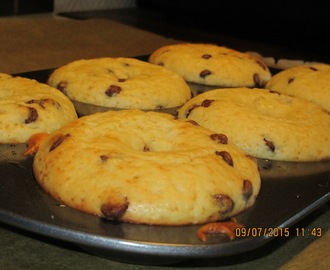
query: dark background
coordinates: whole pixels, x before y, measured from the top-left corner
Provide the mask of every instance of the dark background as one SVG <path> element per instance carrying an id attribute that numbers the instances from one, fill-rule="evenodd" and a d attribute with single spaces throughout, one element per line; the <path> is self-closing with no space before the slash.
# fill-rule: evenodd
<path id="1" fill-rule="evenodd" d="M 159 11 L 162 10 L 166 16 L 168 21 L 179 25 L 183 25 L 208 32 L 240 38 L 247 40 L 253 40 L 267 44 L 276 44 L 298 50 L 308 50 L 319 53 L 329 54 L 330 5 L 330 1 L 321 1 L 317 0 L 285 1 L 280 0 L 276 1 L 271 1 L 267 0 L 261 1 L 252 0 L 248 1 L 226 0 L 209 0 L 199 1 L 169 0 L 137 0 L 138 6 Z"/>
<path id="2" fill-rule="evenodd" d="M 54 7 L 53 0 L 0 0 L 0 16 L 6 16 L 19 15 L 36 13 L 51 12 L 52 12 Z"/>
<path id="3" fill-rule="evenodd" d="M 318 61 L 330 63 L 330 56 L 329 52 L 330 44 L 329 38 L 330 20 L 330 1 L 322 0 L 314 0 L 286 1 L 280 0 L 274 1 L 266 0 L 262 1 L 252 0 L 189 0 L 136 0 L 136 8 L 64 13 L 58 14 L 77 19 L 102 18 L 108 18 L 162 35 L 169 38 L 193 42 L 207 42 L 230 47 L 241 51 L 252 50 L 277 58 L 298 59 L 303 59 L 307 61 Z M 54 8 L 54 0 L 0 0 L 0 16 L 20 15 L 34 13 L 52 12 Z"/>

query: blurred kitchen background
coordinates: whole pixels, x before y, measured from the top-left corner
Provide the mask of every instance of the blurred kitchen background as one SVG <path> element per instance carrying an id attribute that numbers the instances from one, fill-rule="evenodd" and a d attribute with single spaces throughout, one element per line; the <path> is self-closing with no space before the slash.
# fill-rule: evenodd
<path id="1" fill-rule="evenodd" d="M 25 14 L 49 12 L 53 12 L 57 13 L 64 12 L 83 11 L 100 10 L 120 8 L 136 7 L 135 0 L 0 0 L 0 16 L 21 15 Z"/>
<path id="2" fill-rule="evenodd" d="M 292 58 L 298 58 L 303 56 L 305 60 L 330 62 L 330 55 L 328 51 L 330 44 L 328 36 L 330 21 L 330 0 L 302 0 L 298 1 L 276 0 L 251 0 L 247 1 L 233 0 L 104 0 L 0 0 L 0 16 L 11 16 L 35 14 L 41 13 L 57 15 L 75 19 L 106 18 L 156 33 L 166 37 L 193 42 L 207 42 L 216 43 L 240 50 L 247 50 L 251 47 L 266 51 L 274 56 L 281 57 L 288 55 Z"/>

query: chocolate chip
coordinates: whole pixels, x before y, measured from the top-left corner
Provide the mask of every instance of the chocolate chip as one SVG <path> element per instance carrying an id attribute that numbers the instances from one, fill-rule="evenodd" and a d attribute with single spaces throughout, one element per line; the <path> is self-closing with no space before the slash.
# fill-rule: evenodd
<path id="1" fill-rule="evenodd" d="M 219 133 L 217 134 L 211 134 L 210 137 L 212 140 L 216 141 L 216 143 L 221 144 L 226 144 L 228 143 L 228 139 L 226 135 Z"/>
<path id="2" fill-rule="evenodd" d="M 290 84 L 296 79 L 294 77 L 290 77 L 288 80 L 288 84 Z"/>
<path id="3" fill-rule="evenodd" d="M 243 182 L 243 196 L 246 201 L 248 201 L 251 196 L 253 193 L 253 188 L 252 184 L 250 180 L 244 179 Z"/>
<path id="4" fill-rule="evenodd" d="M 32 99 L 34 100 L 30 100 L 24 103 L 29 104 L 38 103 L 42 103 L 37 100 Z M 43 107 L 42 104 L 41 106 Z"/>
<path id="5" fill-rule="evenodd" d="M 192 105 L 187 111 L 186 114 L 186 118 L 188 118 L 191 113 L 195 108 L 200 107 L 200 105 L 197 105 L 196 104 Z"/>
<path id="6" fill-rule="evenodd" d="M 49 152 L 50 152 L 57 148 L 63 141 L 69 137 L 70 137 L 70 134 L 64 134 L 66 135 L 61 135 L 54 141 L 49 150 Z"/>
<path id="7" fill-rule="evenodd" d="M 115 85 L 111 85 L 105 92 L 106 95 L 110 97 L 114 96 L 120 93 L 122 89 L 121 88 L 120 86 Z"/>
<path id="8" fill-rule="evenodd" d="M 269 93 L 273 94 L 282 95 L 278 92 L 273 90 L 269 90 Z"/>
<path id="9" fill-rule="evenodd" d="M 207 70 L 202 70 L 204 71 L 201 71 L 199 75 L 200 75 L 201 78 L 206 78 L 204 77 L 208 76 L 212 74 L 211 71 Z"/>
<path id="10" fill-rule="evenodd" d="M 201 104 L 202 107 L 209 107 L 214 101 L 215 100 L 211 100 L 205 99 L 207 100 L 204 100 Z"/>
<path id="11" fill-rule="evenodd" d="M 268 140 L 265 138 L 263 139 L 266 144 L 273 153 L 275 150 L 275 146 L 273 142 Z"/>
<path id="12" fill-rule="evenodd" d="M 213 56 L 210 54 L 203 54 L 202 57 L 204 59 L 209 59 Z"/>
<path id="13" fill-rule="evenodd" d="M 309 67 L 310 70 L 314 71 L 318 71 L 318 69 L 314 67 Z"/>
<path id="14" fill-rule="evenodd" d="M 204 107 L 209 107 L 212 103 L 215 100 L 206 100 L 208 99 L 204 100 L 201 104 L 202 105 L 199 105 L 195 104 L 190 107 L 187 111 L 186 114 L 186 118 L 188 118 L 192 111 L 196 108 L 201 106 Z"/>
<path id="15" fill-rule="evenodd" d="M 196 121 L 192 120 L 190 120 L 186 121 L 196 126 L 200 126 L 199 125 Z"/>
<path id="16" fill-rule="evenodd" d="M 28 124 L 36 121 L 37 120 L 39 115 L 38 116 L 38 112 L 35 108 L 31 107 L 27 107 L 29 111 L 29 114 L 27 119 L 25 119 L 25 124 Z"/>
<path id="17" fill-rule="evenodd" d="M 145 145 L 143 149 L 143 152 L 150 152 L 150 148 L 149 147 Z"/>
<path id="18" fill-rule="evenodd" d="M 120 79 L 119 77 L 118 82 L 124 82 L 128 79 L 121 78 Z"/>
<path id="19" fill-rule="evenodd" d="M 213 196 L 216 200 L 220 208 L 225 209 L 222 214 L 226 214 L 232 211 L 234 207 L 234 202 L 228 195 L 222 194 L 217 194 Z"/>
<path id="20" fill-rule="evenodd" d="M 104 217 L 104 218 L 115 221 L 119 221 L 123 216 L 128 208 L 129 204 L 127 201 L 121 204 L 119 203 L 111 204 L 110 203 L 104 204 L 102 205 L 100 210 Z"/>
<path id="21" fill-rule="evenodd" d="M 234 163 L 232 158 L 229 152 L 225 151 L 216 151 L 215 154 L 222 157 L 223 160 L 229 165 L 233 167 Z"/>
<path id="22" fill-rule="evenodd" d="M 36 100 L 32 99 L 34 100 L 27 101 L 26 104 L 35 104 L 33 103 L 37 104 L 44 109 L 45 109 L 45 104 L 50 103 L 48 104 L 56 105 L 56 107 L 60 107 L 60 104 L 57 102 L 51 99 L 44 99 Z"/>
<path id="23" fill-rule="evenodd" d="M 100 158 L 102 162 L 104 162 L 108 160 L 109 158 L 109 156 L 105 155 L 101 155 Z"/>
<path id="24" fill-rule="evenodd" d="M 56 88 L 61 91 L 61 92 L 66 93 L 66 88 L 67 90 L 68 83 L 64 81 L 63 81 L 59 83 Z"/>
<path id="25" fill-rule="evenodd" d="M 253 76 L 253 80 L 256 87 L 260 87 L 261 85 L 261 83 L 260 78 L 258 73 L 254 73 Z"/>

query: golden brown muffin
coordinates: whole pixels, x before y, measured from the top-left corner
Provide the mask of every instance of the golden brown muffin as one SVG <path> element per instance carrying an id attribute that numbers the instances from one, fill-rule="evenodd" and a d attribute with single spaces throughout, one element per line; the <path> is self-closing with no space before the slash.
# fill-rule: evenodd
<path id="1" fill-rule="evenodd" d="M 53 133 L 42 142 L 34 159 L 33 165 L 35 177 L 42 187 L 56 199 L 71 207 L 112 220 L 136 223 L 164 225 L 175 225 L 196 224 L 219 220 L 235 215 L 243 211 L 254 203 L 260 188 L 260 178 L 255 158 L 248 156 L 229 142 L 224 134 L 217 134 L 192 123 L 178 120 L 168 114 L 135 110 L 124 110 L 98 113 L 80 118 Z"/>
<path id="2" fill-rule="evenodd" d="M 321 106 L 330 112 L 330 65 L 324 64 L 314 64 L 308 65 L 299 66 L 284 70 L 278 73 L 269 80 L 265 87 L 267 88 L 284 94 L 296 96 L 305 99 L 309 100 Z"/>
<path id="3" fill-rule="evenodd" d="M 70 63 L 55 70 L 51 75 L 48 81 L 49 85 L 59 89 L 64 93 L 73 101 L 110 108 L 129 109 L 144 109 L 149 110 L 167 108 L 171 108 L 180 106 L 190 99 L 191 95 L 190 89 L 183 79 L 175 73 L 164 68 L 153 65 L 147 62 L 131 58 L 113 58 L 107 57 L 84 60 L 78 60 Z"/>
<path id="4" fill-rule="evenodd" d="M 7 74 L 0 74 L 0 143 L 4 144 L 11 143 L 25 143 L 28 138 L 33 134 L 43 132 L 50 133 L 61 127 L 65 124 L 77 118 L 77 114 L 71 101 L 61 92 L 49 86 L 30 79 L 19 77 L 13 77 Z"/>
<path id="5" fill-rule="evenodd" d="M 211 44 L 204 44 L 185 43 L 163 46 L 151 54 L 149 61 L 154 64 L 162 66 L 179 74 L 188 82 L 221 87 L 258 87 L 262 86 L 271 78 L 271 74 L 267 66 L 257 57 L 228 48 Z"/>
<path id="6" fill-rule="evenodd" d="M 330 115 L 321 107 L 309 101 L 303 99 L 273 92 L 265 89 L 233 88 L 228 89 L 219 89 L 210 91 L 197 96 L 186 103 L 179 111 L 179 118 L 192 120 L 216 133 L 223 133 L 227 135 L 230 140 L 245 152 L 255 157 L 267 159 L 287 161 L 316 161 L 330 158 Z"/>

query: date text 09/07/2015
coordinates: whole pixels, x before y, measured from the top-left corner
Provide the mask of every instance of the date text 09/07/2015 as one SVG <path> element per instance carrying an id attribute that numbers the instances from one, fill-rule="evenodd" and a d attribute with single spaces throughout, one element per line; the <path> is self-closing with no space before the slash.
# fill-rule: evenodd
<path id="1" fill-rule="evenodd" d="M 250 228 L 243 227 L 239 228 L 235 228 L 235 236 L 239 238 L 248 237 L 288 237 L 292 236 L 303 237 L 309 236 L 314 237 L 321 237 L 322 235 L 322 228 L 318 227 L 308 228 L 290 228 L 286 227 L 280 228 L 270 228 L 254 227 Z"/>

